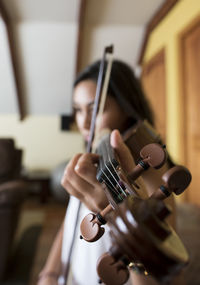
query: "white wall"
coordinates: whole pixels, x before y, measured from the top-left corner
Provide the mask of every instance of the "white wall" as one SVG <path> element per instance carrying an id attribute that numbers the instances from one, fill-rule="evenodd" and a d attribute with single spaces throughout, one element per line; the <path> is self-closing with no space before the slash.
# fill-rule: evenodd
<path id="1" fill-rule="evenodd" d="M 60 121 L 58 116 L 28 116 L 23 122 L 19 122 L 17 115 L 0 115 L 0 137 L 10 137 L 15 138 L 16 146 L 24 150 L 23 157 L 24 166 L 28 170 L 50 170 L 57 166 L 60 163 L 67 160 L 71 157 L 78 152 L 83 151 L 83 143 L 81 138 L 78 132 L 64 132 L 60 131 Z"/>
<path id="2" fill-rule="evenodd" d="M 29 115 L 44 114 L 50 114 L 52 115 L 65 113 L 70 114 L 71 112 L 72 85 L 74 80 L 77 34 L 77 24 L 62 22 L 29 22 L 25 23 L 19 23 L 16 29 L 19 47 L 22 71 L 24 82 L 25 96 L 27 111 Z"/>
<path id="3" fill-rule="evenodd" d="M 20 67 L 23 78 L 24 100 L 28 115 L 23 122 L 19 120 L 17 101 L 11 61 L 10 62 L 9 50 L 5 28 L 3 22 L 0 23 L 0 35 L 3 39 L 0 45 L 0 91 L 0 137 L 10 137 L 14 138 L 18 147 L 24 150 L 23 164 L 27 170 L 37 170 L 41 169 L 50 170 L 62 162 L 72 157 L 75 153 L 80 152 L 83 148 L 82 140 L 79 134 L 75 132 L 62 132 L 60 126 L 60 114 L 71 114 L 72 110 L 72 88 L 74 77 L 76 58 L 77 22 L 55 21 L 51 22 L 43 21 L 29 21 L 16 23 L 15 27 L 17 42 L 16 48 L 19 53 Z"/>
<path id="4" fill-rule="evenodd" d="M 144 31 L 144 26 L 124 25 L 96 25 L 94 26 L 89 24 L 85 26 L 84 35 L 83 49 L 81 67 L 85 66 L 89 63 L 93 61 L 102 57 L 103 53 L 104 47 L 111 44 L 114 44 L 114 57 L 123 60 L 128 63 L 133 67 L 135 67 L 139 54 L 140 47 L 142 42 Z"/>

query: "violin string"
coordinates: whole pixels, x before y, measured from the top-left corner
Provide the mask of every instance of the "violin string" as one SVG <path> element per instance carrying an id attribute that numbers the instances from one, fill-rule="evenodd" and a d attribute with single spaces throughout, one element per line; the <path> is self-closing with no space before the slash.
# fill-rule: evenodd
<path id="1" fill-rule="evenodd" d="M 123 201 L 124 199 L 124 198 L 119 191 L 115 191 L 116 189 L 114 185 L 113 184 L 113 188 L 110 188 L 112 187 L 108 184 L 108 180 L 107 183 L 105 180 L 104 182 L 106 185 L 110 193 L 112 192 L 117 196 L 117 204 L 119 201 Z M 115 202 L 116 202 L 116 199 L 114 198 L 113 198 Z"/>
<path id="2" fill-rule="evenodd" d="M 116 187 L 105 172 L 102 170 L 103 173 L 107 180 L 107 181 L 108 182 L 112 185 L 113 189 L 111 190 L 116 194 L 121 196 L 121 195 L 117 188 Z M 107 184 L 106 185 L 109 186 L 108 183 L 107 183 L 106 182 L 106 180 L 103 181 Z"/>
<path id="3" fill-rule="evenodd" d="M 103 173 L 107 179 L 109 183 L 113 186 L 113 192 L 120 196 L 121 198 L 121 194 L 120 192 L 117 188 L 116 185 L 118 186 L 118 187 L 126 198 L 127 194 L 124 190 L 120 184 L 117 180 L 115 176 L 113 174 L 111 170 L 107 165 L 106 163 L 105 165 L 106 167 L 109 172 L 116 183 L 117 184 L 115 185 L 114 185 L 108 176 L 107 176 L 103 170 L 104 169 L 101 169 Z M 120 180 L 120 178 L 113 164 L 112 163 L 112 162 L 109 157 L 109 162 L 110 162 L 115 173 L 118 177 Z"/>
<path id="4" fill-rule="evenodd" d="M 109 152 L 107 152 L 108 158 L 109 161 L 112 167 L 114 172 L 117 176 L 119 179 L 119 180 L 116 180 L 116 179 L 112 172 L 108 167 L 106 164 L 106 166 L 108 170 L 116 182 L 117 185 L 121 190 L 125 197 L 127 197 L 127 194 L 122 187 L 118 181 L 120 180 L 120 176 L 119 176 L 118 172 L 117 172 L 115 167 L 114 166 L 112 162 L 111 157 L 109 154 Z"/>
<path id="5" fill-rule="evenodd" d="M 102 171 L 108 182 L 112 185 L 113 189 L 111 190 L 116 194 L 120 196 L 123 201 L 123 196 L 122 198 L 121 194 L 114 184 L 112 182 L 105 172 L 104 172 L 102 168 L 101 172 Z M 108 188 L 110 189 L 108 183 L 107 184 L 106 180 L 104 181 Z"/>
<path id="6" fill-rule="evenodd" d="M 109 161 L 114 171 L 119 178 L 120 181 L 121 179 L 115 167 L 114 166 L 110 157 L 108 153 L 108 155 Z M 124 195 L 127 196 L 127 194 L 121 186 L 119 182 L 117 181 L 118 186 L 121 188 L 122 192 L 124 192 Z"/>
<path id="7" fill-rule="evenodd" d="M 108 170 L 115 181 L 117 186 L 119 187 L 121 191 L 124 195 L 125 196 L 127 196 L 126 192 L 124 190 L 118 181 L 115 177 L 110 169 L 107 165 L 105 165 Z M 115 173 L 119 178 L 120 181 L 120 178 L 117 172 L 110 159 L 109 157 L 109 162 L 110 162 L 113 169 Z M 116 189 L 116 186 L 115 187 Z"/>
<path id="8" fill-rule="evenodd" d="M 111 157 L 109 153 L 109 148 L 106 147 L 107 144 L 105 142 L 105 145 L 103 148 L 104 151 L 102 151 L 104 157 L 107 157 L 106 160 L 112 166 L 110 168 L 108 164 L 108 163 L 104 162 L 104 166 L 110 174 L 112 178 L 112 180 L 111 182 L 110 178 L 106 174 L 102 167 L 100 167 L 103 173 L 112 186 L 113 188 L 113 192 L 121 196 L 123 193 L 123 197 L 126 197 L 127 195 L 127 194 L 124 189 L 123 189 L 121 184 L 119 183 L 120 179 L 119 175 L 114 166 L 112 162 Z M 115 186 L 113 182 L 112 181 L 114 181 L 115 181 Z M 117 179 L 116 177 L 117 175 Z M 111 148 L 112 150 L 112 147 Z"/>
<path id="9" fill-rule="evenodd" d="M 105 168 L 106 167 L 114 180 L 118 185 L 118 182 L 114 176 L 113 175 L 109 168 L 107 167 L 106 163 L 103 163 L 104 167 L 101 166 L 101 164 L 99 165 L 100 169 L 99 171 L 101 171 L 105 177 L 103 182 L 105 182 L 106 178 L 107 180 L 110 184 L 111 184 L 113 189 L 112 188 L 112 192 L 118 195 L 122 194 L 120 192 L 113 183 L 105 172 L 104 170 Z M 118 186 L 120 187 L 120 183 Z M 106 183 L 107 185 L 109 184 L 107 183 Z M 113 168 L 115 171 L 114 167 Z M 117 172 L 116 174 L 118 175 Z M 121 190 L 123 190 L 122 188 Z M 105 154 L 104 155 L 105 157 Z"/>

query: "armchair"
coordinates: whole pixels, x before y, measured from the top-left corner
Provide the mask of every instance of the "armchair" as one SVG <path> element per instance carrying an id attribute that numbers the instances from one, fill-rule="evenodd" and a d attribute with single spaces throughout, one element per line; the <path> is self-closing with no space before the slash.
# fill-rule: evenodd
<path id="1" fill-rule="evenodd" d="M 19 217 L 21 205 L 25 198 L 27 193 L 27 189 L 26 185 L 20 177 L 20 175 L 22 164 L 22 150 L 16 148 L 13 139 L 8 138 L 1 138 L 0 141 L 0 281 L 2 280 L 13 244 L 15 234 Z"/>

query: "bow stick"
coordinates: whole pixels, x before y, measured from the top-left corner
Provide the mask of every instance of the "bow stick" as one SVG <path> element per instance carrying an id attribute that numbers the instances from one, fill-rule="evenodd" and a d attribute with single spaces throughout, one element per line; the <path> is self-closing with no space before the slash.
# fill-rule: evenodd
<path id="1" fill-rule="evenodd" d="M 107 93 L 108 83 L 109 81 L 112 64 L 112 57 L 110 57 L 110 61 L 109 61 L 107 66 L 106 73 L 104 71 L 106 58 L 106 55 L 109 54 L 111 55 L 113 52 L 113 45 L 112 45 L 105 48 L 102 60 L 100 66 L 99 77 L 98 75 L 96 94 L 94 104 L 94 108 L 93 110 L 90 131 L 89 141 L 87 147 L 87 152 L 90 153 L 92 152 L 92 147 L 96 131 L 96 121 L 97 115 L 99 115 L 103 113 L 104 106 Z M 102 85 L 104 74 L 105 73 L 105 78 L 103 86 L 102 88 Z"/>

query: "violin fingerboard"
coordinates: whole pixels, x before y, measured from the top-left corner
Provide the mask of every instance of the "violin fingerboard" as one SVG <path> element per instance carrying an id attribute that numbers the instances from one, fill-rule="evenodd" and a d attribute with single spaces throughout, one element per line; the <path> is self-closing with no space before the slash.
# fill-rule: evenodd
<path id="1" fill-rule="evenodd" d="M 111 195 L 116 203 L 118 203 L 124 200 L 125 195 L 124 194 L 124 186 L 120 184 L 120 178 L 118 174 L 117 169 L 119 167 L 119 163 L 116 158 L 114 150 L 111 146 L 110 143 L 110 134 L 106 134 L 101 140 L 96 151 L 96 153 L 100 155 L 99 165 L 97 171 L 97 177 L 96 175 L 97 180 L 101 183 L 105 183 L 105 184 L 110 192 Z"/>

